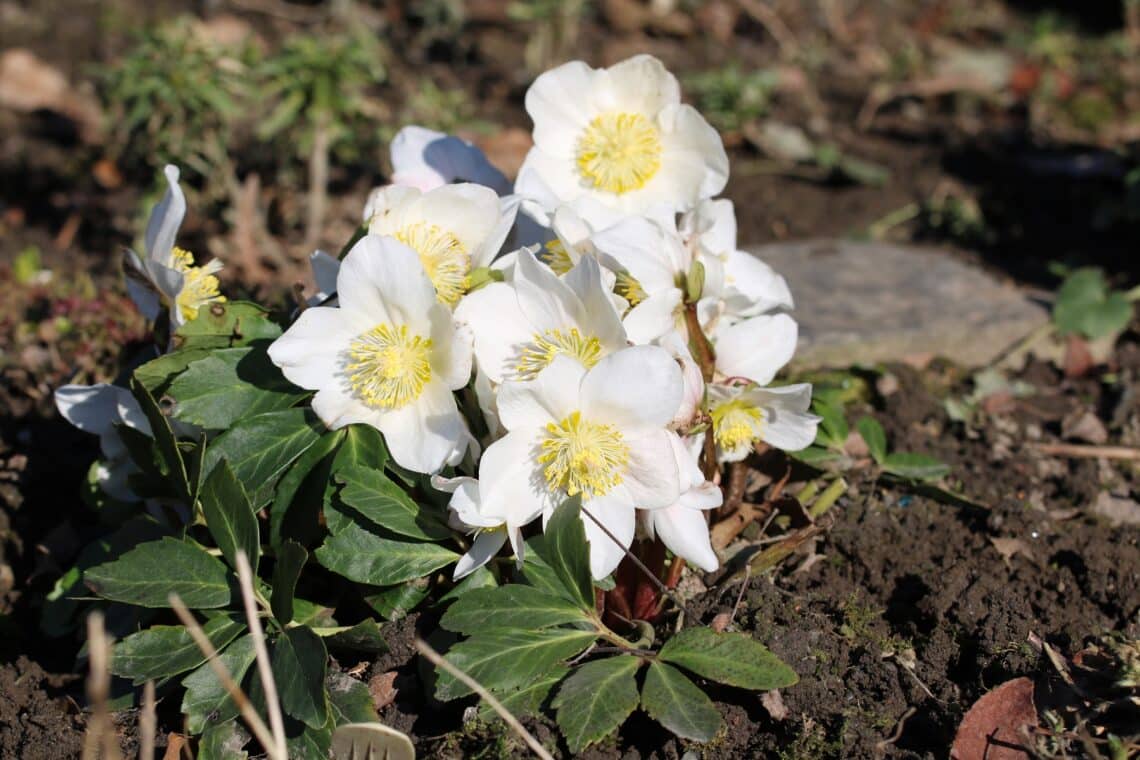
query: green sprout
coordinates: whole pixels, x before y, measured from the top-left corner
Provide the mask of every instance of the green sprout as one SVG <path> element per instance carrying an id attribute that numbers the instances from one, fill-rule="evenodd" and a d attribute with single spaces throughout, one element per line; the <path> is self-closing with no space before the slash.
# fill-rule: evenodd
<path id="1" fill-rule="evenodd" d="M 263 63 L 259 72 L 264 83 L 267 101 L 274 104 L 271 113 L 258 129 L 258 136 L 266 140 L 281 137 L 296 145 L 301 155 L 308 157 L 309 202 L 306 226 L 306 248 L 317 244 L 325 212 L 330 154 L 343 144 L 350 143 L 367 110 L 366 92 L 369 87 L 384 80 L 385 74 L 380 45 L 366 33 L 346 32 L 315 35 L 297 35 L 286 40 L 280 52 Z"/>
<path id="2" fill-rule="evenodd" d="M 745 71 L 735 64 L 726 68 L 707 71 L 686 78 L 685 84 L 694 97 L 698 109 L 704 113 L 712 124 L 722 131 L 737 131 L 748 123 L 763 116 L 769 109 L 772 94 L 778 82 L 778 74 L 768 70 Z"/>
<path id="3" fill-rule="evenodd" d="M 224 195 L 224 179 L 230 175 L 226 147 L 246 93 L 247 71 L 252 49 L 232 50 L 209 42 L 193 31 L 191 19 L 179 18 L 165 24 L 140 31 L 136 43 L 122 60 L 98 70 L 105 97 L 110 107 L 114 125 L 111 143 L 119 161 L 130 169 L 149 173 L 166 163 L 179 163 L 205 179 L 204 193 L 213 199 Z"/>

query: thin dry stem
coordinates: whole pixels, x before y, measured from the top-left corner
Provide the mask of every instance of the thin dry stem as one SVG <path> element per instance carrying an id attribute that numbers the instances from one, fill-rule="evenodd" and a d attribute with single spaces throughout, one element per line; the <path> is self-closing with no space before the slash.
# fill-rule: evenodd
<path id="1" fill-rule="evenodd" d="M 148 680 L 144 686 L 142 707 L 139 718 L 139 737 L 140 745 L 139 760 L 153 760 L 155 747 L 156 719 L 155 685 L 153 680 Z"/>
<path id="2" fill-rule="evenodd" d="M 111 681 L 110 661 L 111 657 L 111 641 L 106 633 L 102 611 L 94 611 L 87 616 L 89 674 L 86 686 L 88 700 L 92 710 L 92 717 L 85 735 L 82 760 L 94 760 L 101 756 L 106 760 L 118 760 L 121 756 L 110 723 L 108 704 Z"/>
<path id="3" fill-rule="evenodd" d="M 552 756 L 503 704 L 481 684 L 448 661 L 423 640 L 417 637 L 414 641 L 414 645 L 418 652 L 434 665 L 441 668 L 478 694 L 526 743 L 537 757 L 547 760 L 553 760 Z"/>
<path id="4" fill-rule="evenodd" d="M 257 740 L 266 750 L 271 760 L 288 760 L 284 753 L 279 754 L 272 735 L 240 687 L 234 680 L 228 669 L 220 659 L 218 653 L 193 616 L 177 594 L 172 593 L 168 598 L 172 608 L 199 648 L 207 658 L 207 662 L 233 701 Z"/>
<path id="5" fill-rule="evenodd" d="M 1140 448 L 1117 446 L 1090 445 L 1059 443 L 1040 443 L 1028 442 L 1026 446 L 1046 454 L 1075 458 L 1098 458 L 1118 460 L 1136 461 L 1140 460 Z"/>
<path id="6" fill-rule="evenodd" d="M 272 671 L 264 635 L 259 616 L 252 584 L 252 570 L 247 556 L 241 549 L 236 552 L 236 561 L 240 586 L 250 633 L 253 639 L 257 663 L 265 694 L 266 708 L 271 726 L 276 754 L 283 759 L 287 757 L 283 717 Z"/>

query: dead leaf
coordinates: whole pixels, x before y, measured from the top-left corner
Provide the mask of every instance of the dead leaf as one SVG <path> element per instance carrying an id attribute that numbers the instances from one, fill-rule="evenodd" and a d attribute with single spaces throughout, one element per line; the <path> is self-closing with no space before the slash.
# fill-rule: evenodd
<path id="1" fill-rule="evenodd" d="M 1007 681 L 979 698 L 966 714 L 957 732 L 950 754 L 952 760 L 1028 760 L 1031 756 L 1023 747 L 1023 733 L 1028 729 L 1037 725 L 1038 719 L 1033 697 L 1034 687 L 1032 680 L 1023 677 Z"/>
<path id="2" fill-rule="evenodd" d="M 845 454 L 850 457 L 856 459 L 867 459 L 870 455 L 870 451 L 867 444 L 859 432 L 851 429 L 845 441 L 843 449 Z"/>
<path id="3" fill-rule="evenodd" d="M 989 537 L 989 540 L 1002 558 L 1008 569 L 1012 557 L 1019 553 L 1026 558 L 1033 561 L 1034 559 L 1031 549 L 1020 539 L 1016 538 L 1011 538 Z"/>
<path id="4" fill-rule="evenodd" d="M 1126 496 L 1118 496 L 1108 492 L 1100 492 L 1092 507 L 1094 513 L 1109 520 L 1114 527 L 1118 527 L 1122 525 L 1140 525 L 1140 503 Z"/>
<path id="5" fill-rule="evenodd" d="M 700 4 L 695 13 L 696 20 L 699 27 L 714 39 L 723 44 L 727 44 L 732 41 L 735 27 L 740 15 L 740 9 L 735 3 L 725 2 L 721 0 L 713 0 Z"/>
<path id="6" fill-rule="evenodd" d="M 93 143 L 98 140 L 102 124 L 102 113 L 98 102 L 88 92 L 79 92 L 72 87 L 67 78 L 59 69 L 43 61 L 30 51 L 23 48 L 12 48 L 0 55 L 0 106 L 23 112 L 46 110 L 57 112 L 74 121 L 84 141 Z"/>
<path id="7" fill-rule="evenodd" d="M 368 683 L 368 688 L 377 712 L 392 703 L 399 691 L 394 687 L 394 682 L 397 676 L 397 672 L 393 670 L 373 676 Z"/>
<path id="8" fill-rule="evenodd" d="M 476 137 L 474 141 L 486 155 L 490 163 L 501 171 L 509 178 L 515 177 L 533 143 L 530 132 L 521 128 L 510 127 L 490 135 Z"/>
<path id="9" fill-rule="evenodd" d="M 186 743 L 186 737 L 178 733 L 170 732 L 167 737 L 167 744 L 165 752 L 163 756 L 163 760 L 177 760 L 181 757 L 183 748 Z"/>
<path id="10" fill-rule="evenodd" d="M 786 707 L 778 690 L 772 690 L 762 694 L 761 699 L 761 703 L 773 720 L 782 721 L 786 719 L 789 714 L 788 708 Z"/>
<path id="11" fill-rule="evenodd" d="M 1088 342 L 1076 335 L 1070 335 L 1066 341 L 1064 355 L 1062 361 L 1062 369 L 1066 377 L 1073 378 L 1081 377 L 1088 373 L 1096 364 L 1090 349 Z"/>
<path id="12" fill-rule="evenodd" d="M 1089 410 L 1085 409 L 1075 411 L 1063 419 L 1061 425 L 1062 437 L 1071 440 L 1078 440 L 1097 445 L 1104 445 L 1108 439 L 1108 432 L 1105 425 L 1096 414 Z"/>

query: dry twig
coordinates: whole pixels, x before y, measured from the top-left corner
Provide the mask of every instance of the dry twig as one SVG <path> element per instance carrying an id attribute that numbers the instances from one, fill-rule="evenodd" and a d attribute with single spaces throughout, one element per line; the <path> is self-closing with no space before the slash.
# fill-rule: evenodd
<path id="1" fill-rule="evenodd" d="M 250 633 L 253 639 L 256 658 L 265 695 L 266 707 L 270 722 L 276 755 L 282 759 L 287 758 L 285 733 L 282 713 L 263 632 L 259 617 L 252 585 L 252 572 L 248 558 L 243 550 L 237 550 L 236 561 L 241 590 Z"/>
<path id="2" fill-rule="evenodd" d="M 95 760 L 98 756 L 108 760 L 118 760 L 121 756 L 111 725 L 108 704 L 111 681 L 111 640 L 106 634 L 103 613 L 95 610 L 87 616 L 89 674 L 86 686 L 88 701 L 92 711 L 92 716 L 85 734 L 82 755 L 83 760 Z"/>
<path id="3" fill-rule="evenodd" d="M 1120 446 L 1092 445 L 1060 443 L 1044 443 L 1026 442 L 1026 446 L 1046 454 L 1075 458 L 1111 459 L 1116 460 L 1140 461 L 1140 448 Z"/>
<path id="4" fill-rule="evenodd" d="M 523 739 L 537 757 L 547 760 L 553 760 L 552 756 L 501 702 L 482 685 L 448 661 L 423 640 L 417 637 L 414 641 L 414 645 L 418 652 L 434 665 L 441 668 L 471 689 L 483 699 L 503 719 L 505 723 Z"/>

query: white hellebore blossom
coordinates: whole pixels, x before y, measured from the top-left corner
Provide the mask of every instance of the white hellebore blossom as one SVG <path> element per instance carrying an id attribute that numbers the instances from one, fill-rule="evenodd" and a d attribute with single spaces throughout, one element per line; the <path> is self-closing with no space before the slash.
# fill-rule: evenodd
<path id="1" fill-rule="evenodd" d="M 681 493 L 677 502 L 665 508 L 656 510 L 644 510 L 639 513 L 644 531 L 650 539 L 657 537 L 675 554 L 707 572 L 715 571 L 720 564 L 712 546 L 707 520 L 702 511 L 722 506 L 723 494 L 717 485 L 706 480 L 698 465 L 697 457 L 703 444 L 703 437 L 698 436 L 683 442 L 679 437 L 673 437 L 672 442 L 679 471 Z"/>
<path id="2" fill-rule="evenodd" d="M 393 237 L 416 252 L 442 303 L 453 308 L 470 287 L 470 276 L 473 269 L 489 266 L 498 253 L 511 229 L 518 204 L 501 200 L 493 189 L 473 184 L 442 185 L 425 193 L 411 187 L 391 185 L 374 190 L 366 205 L 364 219 L 371 234 Z"/>
<path id="3" fill-rule="evenodd" d="M 558 276 L 525 249 L 518 252 L 511 282 L 493 282 L 465 297 L 456 310 L 455 320 L 470 327 L 474 337 L 474 352 L 479 369 L 492 382 L 533 379 L 559 355 L 569 356 L 588 370 L 605 356 L 627 346 L 627 341 L 619 315 L 604 286 L 600 266 L 592 256 L 585 256 L 563 277 Z"/>
<path id="4" fill-rule="evenodd" d="M 455 136 L 410 124 L 399 131 L 390 143 L 390 154 L 393 170 L 392 183 L 413 187 L 425 192 L 456 181 L 470 182 L 491 188 L 501 195 L 509 194 L 511 187 L 504 175 L 490 163 L 482 151 L 471 143 Z"/>
<path id="5" fill-rule="evenodd" d="M 103 383 L 88 386 L 75 384 L 62 386 L 55 391 L 54 397 L 56 406 L 62 416 L 76 428 L 99 437 L 104 461 L 97 468 L 96 479 L 103 491 L 113 498 L 122 501 L 140 501 L 138 497 L 130 487 L 127 480 L 130 474 L 137 471 L 118 430 L 120 425 L 132 428 L 150 436 L 151 428 L 138 402 L 126 388 Z"/>
<path id="6" fill-rule="evenodd" d="M 454 327 L 450 311 L 437 300 L 435 291 L 415 251 L 393 238 L 367 235 L 355 244 L 343 261 L 336 280 L 340 307 L 315 307 L 306 309 L 289 329 L 269 347 L 269 356 L 293 384 L 317 392 L 311 404 L 317 415 L 333 430 L 354 423 L 368 424 L 382 431 L 397 464 L 420 473 L 435 473 L 464 446 L 470 437 L 452 392 L 466 385 L 471 375 L 471 351 L 468 338 Z"/>
<path id="7" fill-rule="evenodd" d="M 218 291 L 219 283 L 215 273 L 222 268 L 222 263 L 216 259 L 201 267 L 195 265 L 191 252 L 175 246 L 175 239 L 186 212 L 186 200 L 178 183 L 180 170 L 171 164 L 163 169 L 169 187 L 161 200 L 151 211 L 145 235 L 146 256 L 141 256 L 131 249 L 126 251 L 128 293 L 145 318 L 154 321 L 164 306 L 169 310 L 171 325 L 175 328 L 196 317 L 200 307 L 206 303 L 225 301 Z"/>
<path id="8" fill-rule="evenodd" d="M 572 61 L 540 75 L 526 92 L 525 107 L 533 122 L 534 145 L 520 170 L 514 191 L 536 202 L 547 212 L 585 195 L 622 212 L 634 214 L 661 203 L 678 212 L 721 191 L 727 182 L 728 160 L 719 135 L 693 107 L 681 103 L 678 81 L 654 56 L 637 55 L 607 69 L 594 69 L 580 61 Z"/>
<path id="9" fill-rule="evenodd" d="M 783 451 L 797 451 L 808 447 L 815 439 L 820 418 L 809 412 L 812 386 L 808 384 L 796 384 L 782 387 L 732 386 L 712 384 L 707 388 L 713 435 L 719 462 L 730 462 L 744 460 L 752 449 L 753 440 L 761 440 Z"/>
<path id="10" fill-rule="evenodd" d="M 679 405 L 682 389 L 680 370 L 668 353 L 657 347 L 636 345 L 605 357 L 589 370 L 568 357 L 558 356 L 531 381 L 503 383 L 498 394 L 499 415 L 507 434 L 485 450 L 479 468 L 479 511 L 482 516 L 503 522 L 510 532 L 542 515 L 545 521 L 567 497 L 580 496 L 593 576 L 600 579 L 614 570 L 635 536 L 636 510 L 668 507 L 680 498 L 680 478 L 671 440 L 677 436 L 666 428 Z"/>
<path id="11" fill-rule="evenodd" d="M 459 580 L 489 562 L 509 539 L 520 568 L 523 564 L 525 546 L 519 524 L 509 528 L 504 520 L 484 516 L 480 510 L 478 480 L 470 477 L 445 478 L 433 475 L 431 483 L 435 489 L 453 495 L 449 503 L 449 524 L 455 529 L 474 535 L 471 547 L 457 562 L 453 574 L 453 580 Z"/>
<path id="12" fill-rule="evenodd" d="M 716 379 L 740 380 L 745 379 L 759 385 L 766 385 L 772 381 L 778 371 L 790 361 L 794 354 L 798 336 L 798 325 L 788 314 L 777 313 L 760 315 L 732 324 L 721 322 L 713 333 L 712 340 L 716 356 Z"/>

